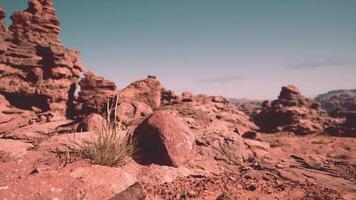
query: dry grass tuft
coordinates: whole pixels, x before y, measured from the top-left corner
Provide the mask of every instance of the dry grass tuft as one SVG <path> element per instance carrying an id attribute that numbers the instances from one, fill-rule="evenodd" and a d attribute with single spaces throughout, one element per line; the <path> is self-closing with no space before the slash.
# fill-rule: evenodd
<path id="1" fill-rule="evenodd" d="M 121 123 L 117 121 L 118 117 L 116 112 L 118 104 L 117 103 L 112 106 L 108 103 L 107 105 L 106 120 L 103 122 L 98 122 L 98 124 L 95 137 L 90 140 L 85 142 L 81 147 L 81 156 L 92 161 L 92 163 L 112 167 L 124 165 L 129 157 L 130 157 L 135 153 L 136 149 L 136 142 L 134 142 L 128 130 Z"/>

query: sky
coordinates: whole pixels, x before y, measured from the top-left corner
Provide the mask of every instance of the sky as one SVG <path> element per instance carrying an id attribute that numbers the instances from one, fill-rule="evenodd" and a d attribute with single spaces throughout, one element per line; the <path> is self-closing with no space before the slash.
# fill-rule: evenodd
<path id="1" fill-rule="evenodd" d="M 281 86 L 291 84 L 298 86 L 304 95 L 310 97 L 335 89 L 347 89 L 356 88 L 356 0 L 181 0 L 107 0 L 103 1 L 85 0 L 53 0 L 62 27 L 61 38 L 66 47 L 80 50 L 85 68 L 116 82 L 119 88 L 123 88 L 133 81 L 144 78 L 148 75 L 156 75 L 166 88 L 177 92 L 190 91 L 196 94 L 222 95 L 230 98 L 273 99 L 278 96 Z M 8 15 L 17 10 L 22 10 L 27 7 L 27 0 L 0 0 Z M 8 18 L 6 22 L 9 26 L 11 22 Z"/>

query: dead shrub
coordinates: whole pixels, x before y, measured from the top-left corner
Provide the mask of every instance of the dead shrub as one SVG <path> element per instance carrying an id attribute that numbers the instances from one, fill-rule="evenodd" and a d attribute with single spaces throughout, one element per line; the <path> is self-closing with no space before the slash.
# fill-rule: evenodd
<path id="1" fill-rule="evenodd" d="M 111 105 L 108 101 L 107 106 L 106 117 L 105 121 L 99 122 L 98 123 L 95 136 L 91 140 L 83 142 L 85 143 L 80 147 L 81 154 L 85 159 L 90 159 L 92 163 L 111 167 L 120 166 L 126 163 L 127 159 L 135 153 L 136 149 L 136 142 L 133 140 L 129 131 L 123 124 L 118 121 L 117 110 L 118 105 L 117 97 L 115 103 Z"/>

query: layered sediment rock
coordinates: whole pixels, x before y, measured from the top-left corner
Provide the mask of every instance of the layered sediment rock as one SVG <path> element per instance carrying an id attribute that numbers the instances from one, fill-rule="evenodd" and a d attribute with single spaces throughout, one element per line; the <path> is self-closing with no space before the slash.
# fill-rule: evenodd
<path id="1" fill-rule="evenodd" d="M 344 117 L 345 119 L 346 120 L 342 123 L 337 124 L 333 124 L 326 129 L 326 132 L 331 135 L 339 136 L 356 137 L 356 111 L 341 111 L 343 112 L 339 112 L 338 115 Z"/>
<path id="2" fill-rule="evenodd" d="M 21 12 L 15 12 L 11 17 L 13 24 L 7 29 L 3 22 L 5 14 L 0 7 L 0 72 L 0 94 L 4 95 L 12 105 L 20 108 L 37 110 L 42 111 L 57 111 L 64 113 L 71 109 L 76 83 L 81 75 L 82 69 L 82 65 L 79 59 L 79 52 L 65 48 L 59 40 L 60 26 L 51 0 L 30 0 L 28 8 Z"/>
<path id="3" fill-rule="evenodd" d="M 78 83 L 81 89 L 78 95 L 78 99 L 77 99 L 79 106 L 78 111 L 85 114 L 89 114 L 95 112 L 99 112 L 99 113 L 105 109 L 107 103 L 113 98 L 114 98 L 117 92 L 117 87 L 113 81 L 107 80 L 102 77 L 98 76 L 92 72 L 86 72 L 83 79 Z"/>
<path id="4" fill-rule="evenodd" d="M 151 76 L 141 80 L 133 82 L 125 88 L 118 90 L 117 89 L 114 82 L 110 81 L 98 76 L 91 72 L 87 72 L 85 76 L 78 84 L 82 87 L 77 100 L 80 113 L 83 115 L 87 115 L 91 113 L 97 113 L 105 115 L 108 103 L 111 108 L 116 104 L 118 104 L 116 110 L 118 119 L 125 124 L 132 125 L 137 125 L 141 122 L 155 110 L 158 109 L 161 103 L 161 95 L 162 85 L 155 77 Z"/>
<path id="5" fill-rule="evenodd" d="M 6 13 L 1 5 L 0 6 L 0 33 L 6 32 L 7 31 L 7 27 L 5 26 L 4 19 L 6 17 Z"/>
<path id="6" fill-rule="evenodd" d="M 268 132 L 289 131 L 293 132 L 297 134 L 308 134 L 318 132 L 322 133 L 326 127 L 330 126 L 335 121 L 327 115 L 326 111 L 322 109 L 319 103 L 311 99 L 307 98 L 302 95 L 297 87 L 290 85 L 289 86 L 283 87 L 278 99 L 271 102 L 264 102 L 262 110 L 255 118 L 255 122 L 263 131 Z"/>

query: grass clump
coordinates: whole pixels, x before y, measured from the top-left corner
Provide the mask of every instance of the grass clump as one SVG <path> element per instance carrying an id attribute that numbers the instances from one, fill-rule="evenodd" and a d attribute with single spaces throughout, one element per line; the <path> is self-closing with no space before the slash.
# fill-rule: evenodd
<path id="1" fill-rule="evenodd" d="M 92 163 L 101 165 L 106 166 L 114 167 L 124 165 L 129 157 L 132 157 L 136 150 L 136 146 L 130 134 L 128 129 L 123 126 L 123 124 L 118 121 L 117 110 L 118 102 L 116 98 L 114 106 L 110 106 L 110 103 L 107 103 L 106 119 L 100 122 L 98 122 L 95 136 L 89 141 L 84 142 L 84 143 L 81 147 L 81 154 L 85 159 L 90 159 Z"/>

